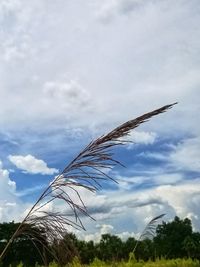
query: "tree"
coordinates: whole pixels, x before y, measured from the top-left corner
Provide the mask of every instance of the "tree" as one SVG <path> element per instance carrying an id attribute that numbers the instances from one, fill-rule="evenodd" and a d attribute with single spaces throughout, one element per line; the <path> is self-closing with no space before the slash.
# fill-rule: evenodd
<path id="1" fill-rule="evenodd" d="M 79 253 L 80 258 L 82 263 L 87 264 L 88 264 L 94 260 L 95 256 L 97 257 L 97 247 L 94 243 L 93 241 L 88 241 L 88 242 L 81 240 L 82 241 L 78 241 L 78 245 L 77 245 Z"/>
<path id="2" fill-rule="evenodd" d="M 75 235 L 70 233 L 67 233 L 64 237 L 63 239 L 54 240 L 53 247 L 53 251 L 55 251 L 56 256 L 59 266 L 63 266 L 72 261 L 74 258 L 79 256 L 78 250 L 76 246 L 78 241 Z"/>
<path id="3" fill-rule="evenodd" d="M 157 234 L 154 240 L 155 243 L 157 256 L 162 256 L 168 258 L 175 258 L 187 256 L 183 247 L 183 243 L 186 238 L 188 239 L 188 238 L 192 236 L 192 227 L 191 220 L 187 218 L 183 220 L 176 216 L 172 222 L 168 222 L 168 223 L 164 222 L 160 225 L 158 225 L 156 232 Z"/>
<path id="4" fill-rule="evenodd" d="M 135 238 L 133 237 L 129 237 L 126 241 L 124 245 L 124 249 L 123 258 L 125 258 L 127 260 L 129 257 L 129 253 L 130 255 L 131 251 L 132 253 L 135 247 L 137 242 Z"/>
<path id="5" fill-rule="evenodd" d="M 24 264 L 24 266 L 35 266 L 36 261 L 37 262 L 41 264 L 42 262 L 40 255 L 37 250 L 40 249 L 40 253 L 43 253 L 43 247 L 40 242 L 41 238 L 43 243 L 45 238 L 38 228 L 37 231 L 37 237 L 35 234 L 35 239 L 30 239 L 28 236 L 27 237 L 25 231 L 23 235 L 19 236 L 14 240 L 7 253 L 8 256 L 2 260 L 2 266 L 8 267 L 10 263 L 14 264 L 18 265 L 22 260 Z M 7 241 L 10 237 L 15 232 L 19 225 L 19 223 L 9 222 L 11 223 L 4 223 L 0 224 L 0 252 L 2 251 Z M 33 232 L 36 229 L 32 229 Z M 30 228 L 29 231 L 31 231 Z"/>
<path id="6" fill-rule="evenodd" d="M 100 258 L 105 261 L 110 260 L 118 260 L 122 258 L 122 254 L 123 244 L 120 238 L 114 235 L 108 234 L 103 234 L 101 238 L 99 246 L 100 250 Z"/>
<path id="7" fill-rule="evenodd" d="M 183 244 L 183 249 L 186 251 L 187 255 L 189 258 L 194 255 L 194 253 L 196 250 L 196 246 L 195 242 L 192 237 L 193 236 L 188 236 L 184 239 Z"/>
<path id="8" fill-rule="evenodd" d="M 191 236 L 187 236 L 184 240 L 182 246 L 183 244 L 183 248 L 187 254 L 188 257 L 193 258 L 200 259 L 200 234 L 199 232 L 195 232 L 194 234 L 193 232 Z"/>
<path id="9" fill-rule="evenodd" d="M 154 245 L 152 241 L 153 240 L 147 239 L 146 239 L 142 241 L 139 241 L 138 245 L 135 251 L 135 256 L 137 260 L 142 260 L 146 261 L 150 259 L 154 258 Z"/>

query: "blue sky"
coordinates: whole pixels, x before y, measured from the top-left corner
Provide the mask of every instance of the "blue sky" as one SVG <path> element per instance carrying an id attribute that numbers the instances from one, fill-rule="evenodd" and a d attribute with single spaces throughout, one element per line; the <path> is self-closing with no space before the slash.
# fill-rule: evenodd
<path id="1" fill-rule="evenodd" d="M 167 112 L 152 119 L 132 132 L 131 139 L 136 143 L 116 150 L 116 158 L 126 165 L 126 168 L 114 168 L 109 173 L 118 180 L 118 184 L 106 183 L 99 192 L 91 195 L 85 192 L 80 192 L 96 222 L 83 217 L 87 232 L 75 232 L 81 238 L 98 240 L 102 233 L 110 232 L 124 238 L 138 235 L 150 218 L 166 212 L 165 220 L 170 220 L 176 215 L 190 218 L 196 230 L 200 230 L 200 128 L 199 124 L 200 98 L 199 52 L 200 48 L 200 4 L 198 0 L 170 0 L 127 0 L 49 1 L 1 0 L 0 5 L 0 75 L 0 221 L 21 220 L 36 198 L 49 183 L 76 155 L 80 150 L 92 140 L 124 122 L 161 106 L 178 101 L 177 105 Z M 58 209 L 55 203 L 50 209 Z"/>

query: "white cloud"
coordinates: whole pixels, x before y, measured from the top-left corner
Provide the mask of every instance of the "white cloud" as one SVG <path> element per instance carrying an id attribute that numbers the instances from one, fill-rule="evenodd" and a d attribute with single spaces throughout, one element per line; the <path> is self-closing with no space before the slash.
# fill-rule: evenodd
<path id="1" fill-rule="evenodd" d="M 48 186 L 44 185 L 38 185 L 33 187 L 22 189 L 24 190 L 18 190 L 15 195 L 19 197 L 27 196 L 29 195 L 30 197 L 30 195 L 43 189 L 43 190 Z"/>
<path id="2" fill-rule="evenodd" d="M 165 173 L 165 169 L 157 169 L 155 173 L 147 172 L 145 175 L 141 176 L 136 176 L 126 177 L 118 175 L 116 175 L 116 181 L 118 182 L 117 187 L 118 185 L 119 190 L 122 189 L 129 191 L 131 191 L 135 189 L 136 188 L 141 187 L 144 185 L 149 186 L 170 185 L 175 185 L 179 183 L 184 180 L 184 176 L 181 174 L 175 171 L 171 173 Z"/>
<path id="3" fill-rule="evenodd" d="M 126 241 L 129 237 L 133 237 L 137 239 L 138 237 L 139 239 L 139 235 L 134 234 L 136 233 L 126 231 L 125 232 L 121 232 L 116 234 L 121 240 Z"/>
<path id="4" fill-rule="evenodd" d="M 100 241 L 102 235 L 105 234 L 114 234 L 114 227 L 112 225 L 108 224 L 100 224 L 102 225 L 97 224 L 95 228 L 99 230 L 93 233 L 88 234 L 87 231 L 85 234 L 78 232 L 76 232 L 76 235 L 79 236 L 77 237 L 86 241 L 88 241 L 92 240 L 97 243 L 98 242 Z"/>
<path id="5" fill-rule="evenodd" d="M 114 229 L 112 225 L 107 224 L 104 224 L 100 225 L 95 225 L 97 226 L 95 227 L 100 229 L 100 233 L 101 235 L 111 233 L 113 230 Z"/>
<path id="6" fill-rule="evenodd" d="M 162 185 L 166 184 L 168 185 L 177 184 L 179 182 L 184 180 L 183 176 L 179 173 L 171 173 L 169 174 L 163 174 L 159 175 L 159 174 L 154 177 L 154 183 L 158 185 Z"/>
<path id="7" fill-rule="evenodd" d="M 18 220 L 17 221 L 22 219 L 22 214 L 27 205 L 26 203 L 22 203 L 18 197 L 16 195 L 16 183 L 9 177 L 9 173 L 8 170 L 4 169 L 3 168 L 2 162 L 0 160 L 0 222 L 5 222 L 14 220 Z"/>
<path id="8" fill-rule="evenodd" d="M 101 22 L 106 23 L 110 22 L 115 16 L 120 15 L 126 15 L 143 6 L 145 2 L 148 2 L 145 0 L 112 0 L 110 1 L 102 1 L 103 3 L 97 13 L 97 17 Z"/>
<path id="9" fill-rule="evenodd" d="M 162 153 L 162 154 L 158 152 L 142 152 L 137 156 L 141 157 L 150 158 L 158 160 L 166 161 L 168 156 L 168 154 L 166 157 L 166 155 Z"/>
<path id="10" fill-rule="evenodd" d="M 162 220 L 172 220 L 176 214 L 178 217 L 183 218 L 187 217 L 191 219 L 195 230 L 200 231 L 200 225 L 199 220 L 200 216 L 199 205 L 200 183 L 200 179 L 183 181 L 177 184 L 156 185 L 149 189 L 142 189 L 135 191 L 118 190 L 116 191 L 105 191 L 101 194 L 104 199 L 104 202 L 99 203 L 98 195 L 91 195 L 90 201 L 87 201 L 87 195 L 83 196 L 83 200 L 85 201 L 89 211 L 99 224 L 95 228 L 95 224 L 82 217 L 83 222 L 86 226 L 87 232 L 78 234 L 81 238 L 89 240 L 91 239 L 95 240 L 99 240 L 102 233 L 104 233 L 103 229 L 107 232 L 121 236 L 125 238 L 132 236 L 138 237 L 143 230 L 146 224 L 154 217 L 164 213 L 166 215 Z M 93 198 L 95 202 L 93 206 Z M 100 228 L 97 232 L 96 228 Z"/>
<path id="11" fill-rule="evenodd" d="M 155 195 L 159 195 L 168 202 L 170 206 L 172 206 L 175 210 L 178 216 L 182 218 L 184 217 L 188 217 L 192 219 L 193 224 L 195 228 L 195 230 L 199 231 L 200 229 L 200 225 L 199 220 L 200 216 L 199 207 L 200 179 L 195 179 L 197 180 L 190 181 L 174 186 L 161 186 L 156 189 L 155 194 Z"/>
<path id="12" fill-rule="evenodd" d="M 198 137 L 194 138 L 186 139 L 184 141 L 179 143 L 174 149 L 170 156 L 170 159 L 174 166 L 180 169 L 184 170 L 195 171 L 199 172 L 200 170 L 200 138 Z"/>
<path id="13" fill-rule="evenodd" d="M 21 0 L 2 0 L 0 4 L 0 11 L 2 16 L 5 15 L 7 14 L 5 13 L 10 13 L 18 11 L 20 11 L 22 2 Z"/>
<path id="14" fill-rule="evenodd" d="M 2 187 L 1 185 L 2 193 L 0 195 L 3 200 L 4 196 L 4 193 L 6 196 L 9 192 L 9 194 L 13 194 L 15 192 L 16 188 L 16 183 L 14 181 L 10 180 L 9 175 L 9 174 L 8 170 L 4 169 L 3 170 L 3 165 L 1 161 L 0 162 L 0 172 Z"/>
<path id="15" fill-rule="evenodd" d="M 59 172 L 58 171 L 58 170 L 54 168 L 49 168 L 45 162 L 43 160 L 35 158 L 35 157 L 29 154 L 29 155 L 24 156 L 18 155 L 9 155 L 8 157 L 11 162 L 18 168 L 28 173 L 35 174 L 36 174 L 40 173 L 44 175 L 47 174 L 51 175 Z"/>
<path id="16" fill-rule="evenodd" d="M 135 116 L 167 103 L 179 100 L 180 104 L 161 119 L 155 119 L 155 126 L 153 130 L 168 131 L 175 133 L 174 129 L 181 131 L 181 129 L 187 130 L 189 125 L 192 132 L 196 131 L 199 127 L 193 114 L 198 110 L 199 86 L 200 82 L 198 72 L 199 67 L 197 59 L 199 52 L 199 29 L 195 26 L 199 24 L 199 17 L 194 11 L 195 1 L 190 1 L 186 4 L 179 0 L 173 7 L 169 1 L 138 1 L 134 0 L 97 2 L 81 5 L 75 2 L 67 3 L 61 0 L 62 4 L 48 5 L 48 14 L 46 14 L 47 4 L 41 1 L 35 1 L 29 5 L 26 1 L 21 0 L 7 5 L 5 0 L 1 3 L 2 21 L 5 31 L 1 32 L 0 53 L 7 61 L 2 60 L 0 66 L 2 73 L 0 81 L 0 102 L 1 106 L 0 115 L 0 124 L 6 128 L 12 128 L 15 133 L 18 128 L 23 129 L 28 126 L 32 129 L 59 127 L 80 127 L 85 126 L 89 128 L 96 126 L 102 130 L 106 129 Z M 95 8 L 101 9 L 105 4 L 109 5 L 108 9 L 115 10 L 119 14 L 129 14 L 129 11 L 134 11 L 123 20 L 117 18 L 111 24 L 102 26 L 95 20 Z M 144 8 L 138 9 L 138 5 Z"/>
<path id="17" fill-rule="evenodd" d="M 126 139 L 130 141 L 134 143 L 133 144 L 131 143 L 130 142 L 127 146 L 128 149 L 134 148 L 134 145 L 137 144 L 142 144 L 147 145 L 152 144 L 156 141 L 157 135 L 157 134 L 153 132 L 137 131 L 136 130 L 131 132 L 130 136 L 126 137 L 128 138 Z"/>
<path id="18" fill-rule="evenodd" d="M 118 236 L 121 240 L 125 241 L 130 237 L 138 238 L 139 236 L 139 234 L 135 234 L 134 232 L 130 232 L 126 231 L 122 232 L 116 232 L 113 226 L 111 225 L 107 225 L 103 224 L 105 225 L 99 225 L 99 230 L 93 233 L 89 233 L 85 232 L 86 233 L 75 231 L 74 231 L 76 235 L 79 239 L 84 240 L 88 242 L 88 241 L 92 240 L 96 243 L 98 243 L 100 241 L 102 233 L 103 234 L 109 234 Z M 108 228 L 106 232 L 102 231 L 103 228 Z"/>
<path id="19" fill-rule="evenodd" d="M 71 81 L 60 82 L 56 82 L 52 81 L 46 82 L 45 83 L 43 87 L 43 91 L 45 95 L 45 96 L 49 101 L 53 101 L 55 106 L 59 105 L 59 109 L 63 107 L 60 105 L 68 106 L 72 107 L 77 104 L 80 105 L 85 105 L 88 103 L 89 99 L 88 93 L 82 88 L 78 82 L 74 80 L 69 80 Z"/>
<path id="20" fill-rule="evenodd" d="M 168 149 L 165 153 L 165 151 L 161 153 L 159 152 L 142 152 L 138 155 L 139 157 L 150 158 L 157 160 L 159 160 L 165 162 L 168 166 L 176 172 L 179 171 L 190 171 L 199 172 L 200 170 L 200 138 L 198 137 L 194 137 L 190 138 L 186 138 L 180 141 L 178 144 L 174 145 L 167 145 Z"/>

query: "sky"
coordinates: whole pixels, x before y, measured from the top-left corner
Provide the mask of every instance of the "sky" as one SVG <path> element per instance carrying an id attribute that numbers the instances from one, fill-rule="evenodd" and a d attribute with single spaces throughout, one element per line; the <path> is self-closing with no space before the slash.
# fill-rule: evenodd
<path id="1" fill-rule="evenodd" d="M 116 179 L 118 183 L 104 183 L 101 190 L 95 193 L 80 191 L 82 197 L 95 221 L 88 218 L 82 218 L 86 231 L 75 231 L 78 237 L 87 240 L 99 240 L 101 234 L 108 233 L 115 234 L 125 239 L 131 236 L 138 236 L 150 219 L 165 212 L 165 221 L 172 220 L 176 214 L 181 218 L 191 218 L 195 232 L 200 230 L 200 129 L 199 118 L 200 106 L 199 102 L 200 96 L 200 0 L 100 0 L 75 1 L 65 0 L 54 1 L 36 0 L 0 0 L 0 222 L 18 221 L 22 219 L 44 189 L 90 141 L 111 130 L 122 123 L 167 104 L 178 102 L 171 110 L 152 119 L 132 132 L 130 138 L 134 143 L 115 150 L 116 156 L 127 168 L 113 168 L 109 174 Z M 51 209 L 56 210 L 56 202 Z"/>

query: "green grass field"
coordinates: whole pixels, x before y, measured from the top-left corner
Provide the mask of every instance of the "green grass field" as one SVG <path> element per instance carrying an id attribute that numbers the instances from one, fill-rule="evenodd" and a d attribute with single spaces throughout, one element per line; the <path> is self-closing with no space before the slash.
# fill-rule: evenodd
<path id="1" fill-rule="evenodd" d="M 108 263 L 98 260 L 100 259 L 95 259 L 91 264 L 87 265 L 82 265 L 76 257 L 73 262 L 65 266 L 66 267 L 144 267 L 193 267 L 198 267 L 200 266 L 200 262 L 198 260 L 186 259 L 179 259 L 167 260 L 163 259 L 154 261 L 155 262 L 151 261 L 146 262 L 142 261 L 137 261 L 133 259 L 128 261 L 129 262 L 112 262 Z M 49 265 L 49 267 L 61 267 L 54 262 Z M 22 263 L 17 266 L 18 267 L 23 267 Z M 36 265 L 36 267 L 44 267 L 42 266 Z"/>

